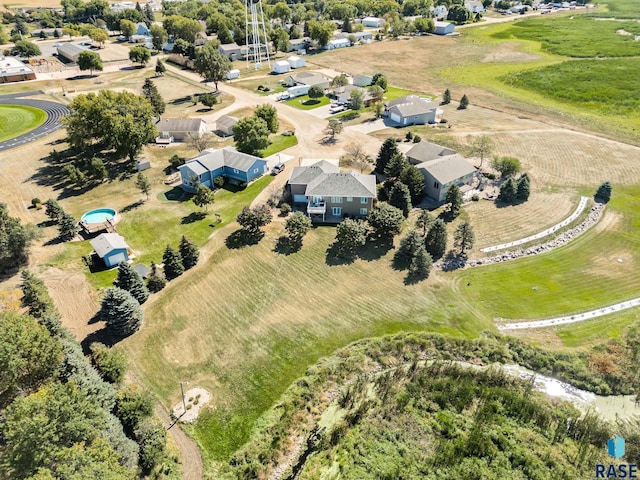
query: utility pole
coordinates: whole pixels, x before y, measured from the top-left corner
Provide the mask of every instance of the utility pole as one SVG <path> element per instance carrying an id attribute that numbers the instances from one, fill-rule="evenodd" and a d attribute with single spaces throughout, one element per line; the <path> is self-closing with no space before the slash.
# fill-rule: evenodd
<path id="1" fill-rule="evenodd" d="M 188 382 L 180 382 L 180 386 L 181 390 L 183 405 L 183 414 L 185 414 L 187 410 L 186 409 L 185 395 L 184 393 L 183 384 L 188 386 Z"/>

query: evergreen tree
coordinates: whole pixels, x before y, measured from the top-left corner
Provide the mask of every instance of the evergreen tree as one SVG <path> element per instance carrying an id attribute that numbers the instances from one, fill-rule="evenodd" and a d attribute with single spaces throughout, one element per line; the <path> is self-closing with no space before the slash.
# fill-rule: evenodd
<path id="1" fill-rule="evenodd" d="M 517 186 L 515 181 L 511 176 L 500 186 L 500 193 L 498 197 L 498 200 L 505 203 L 511 203 L 515 201 L 517 193 Z"/>
<path id="2" fill-rule="evenodd" d="M 348 218 L 339 223 L 336 229 L 336 236 L 335 243 L 338 249 L 341 254 L 349 257 L 353 257 L 357 248 L 365 244 L 366 242 L 366 226 L 364 222 L 360 220 L 354 220 Z"/>
<path id="3" fill-rule="evenodd" d="M 152 261 L 151 268 L 151 272 L 147 280 L 147 286 L 150 292 L 156 293 L 162 290 L 166 285 L 167 281 L 165 276 L 163 272 L 159 270 L 156 264 Z"/>
<path id="4" fill-rule="evenodd" d="M 410 266 L 411 262 L 419 248 L 424 247 L 424 240 L 416 230 L 411 230 L 406 236 L 401 239 L 400 244 L 394 255 L 393 262 L 395 268 L 402 270 L 406 269 Z"/>
<path id="5" fill-rule="evenodd" d="M 376 237 L 392 237 L 400 233 L 401 227 L 404 220 L 403 214 L 401 210 L 388 204 L 383 203 L 376 208 L 370 211 L 367 217 L 367 221 L 373 232 Z"/>
<path id="6" fill-rule="evenodd" d="M 151 104 L 154 112 L 157 116 L 161 116 L 165 112 L 166 106 L 157 88 L 150 78 L 146 78 L 142 90 L 143 95 Z"/>
<path id="7" fill-rule="evenodd" d="M 412 207 L 410 193 L 408 187 L 401 182 L 396 182 L 392 188 L 389 197 L 389 204 L 401 210 L 405 218 L 407 218 Z"/>
<path id="8" fill-rule="evenodd" d="M 610 182 L 606 181 L 598 187 L 598 189 L 595 195 L 596 200 L 602 203 L 608 203 L 611 197 L 612 191 L 612 186 Z"/>
<path id="9" fill-rule="evenodd" d="M 422 229 L 422 236 L 425 237 L 432 224 L 434 220 L 432 216 L 427 209 L 421 209 L 416 220 L 416 228 Z"/>
<path id="10" fill-rule="evenodd" d="M 376 164 L 375 171 L 379 173 L 384 173 L 387 165 L 390 161 L 395 155 L 400 153 L 396 142 L 393 137 L 386 138 L 381 147 L 376 160 Z"/>
<path id="11" fill-rule="evenodd" d="M 29 315 L 39 319 L 47 315 L 56 313 L 55 307 L 51 298 L 43 281 L 34 275 L 28 270 L 21 271 L 22 283 L 19 285 L 23 293 L 22 305 L 28 307 Z"/>
<path id="12" fill-rule="evenodd" d="M 418 168 L 413 165 L 407 164 L 401 173 L 399 179 L 403 183 L 407 186 L 410 192 L 412 204 L 415 205 L 421 202 L 424 195 L 424 177 Z"/>
<path id="13" fill-rule="evenodd" d="M 427 234 L 425 241 L 425 246 L 429 254 L 435 259 L 437 259 L 443 256 L 446 250 L 447 242 L 447 231 L 445 222 L 441 219 L 436 219 Z"/>
<path id="14" fill-rule="evenodd" d="M 128 292 L 137 300 L 139 304 L 143 304 L 149 298 L 149 292 L 142 278 L 131 266 L 128 262 L 123 262 L 119 264 L 117 276 L 115 281 L 115 285 Z"/>
<path id="15" fill-rule="evenodd" d="M 460 103 L 458 109 L 464 109 L 468 108 L 469 102 L 468 98 L 465 93 L 460 101 Z"/>
<path id="16" fill-rule="evenodd" d="M 100 342 L 95 342 L 90 345 L 91 357 L 96 368 L 104 380 L 110 383 L 120 383 L 124 378 L 127 368 L 127 362 L 124 353 L 120 350 L 110 348 Z"/>
<path id="17" fill-rule="evenodd" d="M 134 430 L 134 436 L 140 447 L 140 455 L 139 464 L 144 472 L 150 472 L 157 463 L 162 459 L 166 442 L 166 431 L 161 423 L 148 419 L 140 421 Z"/>
<path id="18" fill-rule="evenodd" d="M 157 62 L 155 69 L 155 71 L 159 76 L 163 76 L 166 71 L 166 67 L 161 59 L 158 59 Z"/>
<path id="19" fill-rule="evenodd" d="M 526 174 L 522 174 L 518 180 L 517 185 L 517 189 L 516 198 L 519 200 L 525 201 L 529 199 L 530 193 L 530 185 L 528 176 Z"/>
<path id="20" fill-rule="evenodd" d="M 184 267 L 179 253 L 167 245 L 163 255 L 164 271 L 167 279 L 170 280 L 176 278 L 184 273 Z"/>
<path id="21" fill-rule="evenodd" d="M 461 255 L 465 255 L 466 251 L 470 250 L 473 246 L 475 241 L 475 235 L 473 229 L 471 225 L 468 221 L 464 221 L 459 224 L 454 233 L 454 247 L 459 249 Z"/>
<path id="22" fill-rule="evenodd" d="M 408 271 L 411 276 L 419 278 L 428 278 L 433 263 L 432 258 L 426 250 L 425 245 L 420 245 L 417 249 L 410 263 Z"/>
<path id="23" fill-rule="evenodd" d="M 48 199 L 45 203 L 45 214 L 55 223 L 59 223 L 62 218 L 64 214 L 64 210 L 56 200 L 52 199 Z"/>
<path id="24" fill-rule="evenodd" d="M 28 249 L 36 235 L 35 229 L 22 225 L 19 219 L 9 216 L 6 204 L 0 202 L 0 273 L 6 273 L 26 263 L 28 259 Z"/>
<path id="25" fill-rule="evenodd" d="M 134 333 L 140 328 L 143 318 L 143 313 L 139 303 L 129 292 L 117 287 L 112 287 L 107 290 L 101 304 L 100 317 L 107 322 L 107 331 L 112 335 L 119 337 L 125 337 Z"/>
<path id="26" fill-rule="evenodd" d="M 135 186 L 145 195 L 148 200 L 149 194 L 151 190 L 151 184 L 147 177 L 141 171 L 136 178 Z"/>
<path id="27" fill-rule="evenodd" d="M 450 103 L 451 101 L 451 94 L 449 89 L 447 88 L 444 93 L 443 96 L 442 104 L 444 104 L 445 105 Z"/>
<path id="28" fill-rule="evenodd" d="M 79 230 L 78 224 L 75 218 L 71 215 L 65 212 L 59 222 L 59 230 L 60 238 L 66 241 L 71 240 L 75 237 Z"/>
<path id="29" fill-rule="evenodd" d="M 403 154 L 399 153 L 394 154 L 385 167 L 384 172 L 387 177 L 399 177 L 404 169 L 409 165 L 406 159 Z"/>
<path id="30" fill-rule="evenodd" d="M 448 205 L 448 212 L 451 218 L 456 218 L 459 214 L 462 204 L 463 200 L 461 192 L 458 186 L 454 184 L 448 190 L 446 196 L 445 201 Z"/>
<path id="31" fill-rule="evenodd" d="M 193 267 L 197 264 L 199 257 L 199 250 L 197 246 L 190 240 L 186 237 L 182 236 L 179 246 L 179 251 L 185 271 Z"/>

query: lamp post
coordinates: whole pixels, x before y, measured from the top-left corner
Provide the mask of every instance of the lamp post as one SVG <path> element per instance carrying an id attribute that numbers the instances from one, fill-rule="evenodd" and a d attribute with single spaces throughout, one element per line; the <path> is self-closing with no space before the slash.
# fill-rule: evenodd
<path id="1" fill-rule="evenodd" d="M 186 412 L 186 405 L 185 396 L 184 392 L 183 385 L 188 385 L 189 382 L 180 382 L 180 386 L 181 390 L 183 405 L 183 414 L 187 413 Z"/>

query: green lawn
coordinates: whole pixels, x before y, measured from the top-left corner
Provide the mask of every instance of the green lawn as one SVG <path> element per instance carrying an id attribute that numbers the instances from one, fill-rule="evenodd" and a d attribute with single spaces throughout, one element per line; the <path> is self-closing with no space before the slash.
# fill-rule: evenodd
<path id="1" fill-rule="evenodd" d="M 424 96 L 423 94 L 419 94 L 414 91 L 409 90 L 395 87 L 391 86 L 388 86 L 387 90 L 384 94 L 383 99 L 387 101 L 396 99 L 404 96 L 411 95 L 417 95 Z"/>
<path id="2" fill-rule="evenodd" d="M 287 100 L 283 102 L 293 107 L 304 110 L 308 110 L 320 107 L 326 105 L 330 104 L 330 100 L 326 95 L 320 98 L 312 99 L 308 95 L 304 95 Z"/>
<path id="3" fill-rule="evenodd" d="M 611 227 L 604 231 L 594 228 L 566 246 L 549 253 L 507 263 L 475 268 L 457 273 L 460 288 L 467 300 L 480 312 L 490 316 L 511 319 L 538 319 L 591 310 L 602 306 L 637 297 L 640 284 L 637 274 L 637 265 L 640 260 L 640 239 L 637 234 L 637 227 L 640 223 L 640 187 L 618 188 L 605 213 L 616 219 L 615 227 Z"/>
<path id="4" fill-rule="evenodd" d="M 293 146 L 297 145 L 298 141 L 295 135 L 292 136 L 278 135 L 270 138 L 270 144 L 267 148 L 260 152 L 260 157 L 265 158 L 279 152 Z"/>
<path id="5" fill-rule="evenodd" d="M 0 141 L 4 141 L 26 133 L 43 124 L 47 118 L 46 112 L 35 107 L 18 105 L 0 105 Z"/>

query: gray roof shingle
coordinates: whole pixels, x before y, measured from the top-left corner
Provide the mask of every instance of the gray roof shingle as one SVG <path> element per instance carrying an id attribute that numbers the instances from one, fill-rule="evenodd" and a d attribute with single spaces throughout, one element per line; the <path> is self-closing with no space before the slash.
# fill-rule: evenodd
<path id="1" fill-rule="evenodd" d="M 415 163 L 419 163 L 431 160 L 434 160 L 446 155 L 452 155 L 458 153 L 453 150 L 427 141 L 421 141 L 416 144 L 406 153 L 406 157 L 415 160 Z"/>
<path id="2" fill-rule="evenodd" d="M 204 120 L 200 118 L 161 118 L 156 121 L 156 126 L 159 132 L 199 132 L 202 124 Z"/>
<path id="3" fill-rule="evenodd" d="M 305 185 L 323 173 L 340 173 L 340 168 L 336 165 L 324 160 L 321 160 L 309 166 L 299 167 L 294 167 L 288 183 L 293 184 Z"/>
<path id="4" fill-rule="evenodd" d="M 124 249 L 128 250 L 128 245 L 122 236 L 116 233 L 103 233 L 90 240 L 91 245 L 100 258 L 103 258 L 110 252 L 117 249 Z"/>
<path id="5" fill-rule="evenodd" d="M 346 196 L 357 197 L 376 198 L 376 182 L 375 175 L 365 175 L 352 172 L 343 173 L 323 173 L 308 183 L 305 193 L 306 196 L 323 196 L 321 197 L 334 196 L 344 197 Z"/>
<path id="6" fill-rule="evenodd" d="M 440 184 L 444 185 L 458 179 L 466 176 L 475 172 L 475 168 L 465 158 L 458 154 L 444 156 L 438 159 L 425 162 L 417 165 L 418 170 L 429 172 Z"/>

